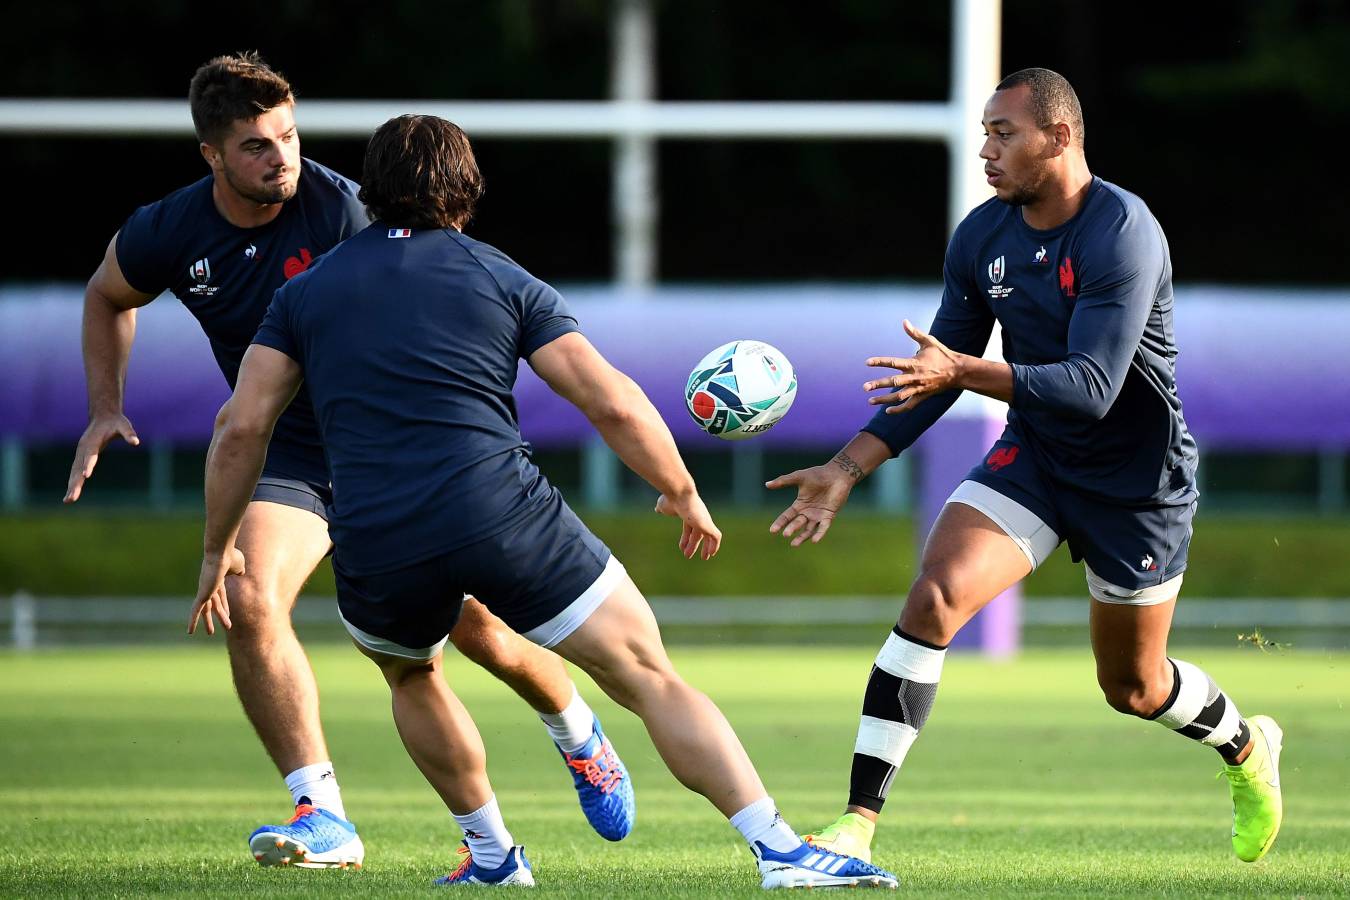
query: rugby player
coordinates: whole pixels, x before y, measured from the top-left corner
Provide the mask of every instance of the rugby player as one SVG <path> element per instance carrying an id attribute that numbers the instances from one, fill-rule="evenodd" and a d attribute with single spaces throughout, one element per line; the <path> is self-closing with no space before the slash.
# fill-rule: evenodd
<path id="1" fill-rule="evenodd" d="M 168 289 L 198 318 L 229 385 L 276 289 L 368 223 L 356 183 L 300 155 L 290 85 L 253 52 L 215 58 L 196 70 L 188 99 L 209 176 L 135 212 L 109 243 L 103 261 L 86 287 L 83 345 L 91 420 L 77 448 L 65 501 L 76 502 L 104 447 L 115 438 L 140 443 L 123 410 L 123 387 L 139 309 Z M 292 794 L 297 813 L 288 823 L 259 828 L 249 840 L 258 861 L 269 866 L 289 858 L 310 868 L 362 863 L 364 850 L 345 812 L 321 726 L 315 678 L 289 618 L 298 592 L 331 547 L 326 509 L 332 501 L 329 474 L 309 399 L 302 390 L 281 417 L 268 450 L 266 467 L 252 495 L 237 544 L 248 556 L 249 568 L 228 580 L 233 624 L 226 637 L 234 684 L 248 718 Z M 539 713 L 569 769 L 588 818 L 606 839 L 619 840 L 632 828 L 631 783 L 589 708 L 577 693 L 559 657 L 524 640 L 477 602 L 469 600 L 451 638 L 458 650 L 508 684 Z M 600 782 L 586 775 L 601 763 L 615 770 L 617 781 Z"/>
<path id="2" fill-rule="evenodd" d="M 1282 813 L 1278 768 L 1282 731 L 1268 716 L 1242 717 L 1234 703 L 1199 666 L 1167 656 L 1167 638 L 1186 563 L 1197 499 L 1195 444 L 1187 429 L 1175 387 L 1172 270 L 1164 233 L 1141 199 L 1091 174 L 1085 161 L 1083 113 L 1070 83 L 1054 72 L 1033 67 L 1004 78 L 984 108 L 984 171 L 997 196 L 974 209 L 957 227 L 946 252 L 942 302 L 929 333 L 903 324 L 919 348 L 912 358 L 872 357 L 866 364 L 899 371 L 865 384 L 880 411 L 830 462 L 768 481 L 769 488 L 797 487 L 797 500 L 770 525 L 795 545 L 820 541 L 857 482 L 908 447 L 968 389 L 1009 403 L 1006 431 L 952 494 L 933 527 L 898 623 L 876 658 L 866 689 L 853 760 L 846 814 L 810 839 L 818 846 L 868 859 L 874 827 L 895 775 L 933 706 L 947 644 L 978 610 L 1039 565 L 1062 541 L 1085 566 L 1097 679 L 1108 704 L 1117 711 L 1158 723 L 1220 752 L 1234 805 L 1232 847 L 1241 860 L 1255 861 L 1268 851 L 1280 826 Z M 981 359 L 996 320 L 1001 326 L 1004 363 Z"/>
<path id="3" fill-rule="evenodd" d="M 663 760 L 682 783 L 706 797 L 745 836 L 767 886 L 896 885 L 893 876 L 862 861 L 811 849 L 783 822 L 728 722 L 708 698 L 681 680 L 664 650 L 651 609 L 618 560 L 585 526 L 532 463 L 519 429 L 512 392 L 521 358 L 589 420 L 625 463 L 658 491 L 657 511 L 683 521 L 679 547 L 686 557 L 712 558 L 721 539 L 664 422 L 636 383 L 608 364 L 581 333 L 563 298 L 496 249 L 462 234 L 483 186 L 469 142 L 457 125 L 432 116 L 401 116 L 380 126 L 367 148 L 361 193 L 374 223 L 279 290 L 242 364 L 235 392 L 219 416 L 207 471 L 205 553 L 194 614 L 228 614 L 224 577 L 249 565 L 235 538 L 275 422 L 303 382 L 307 385 L 330 464 L 334 493 L 331 527 L 340 614 L 357 646 L 380 667 L 391 689 L 395 720 L 408 751 L 461 825 L 468 856 L 442 883 L 530 883 L 534 879 L 491 794 L 479 733 L 440 675 L 441 652 L 466 592 L 474 594 L 518 632 L 582 667 L 610 697 L 640 717 Z"/>

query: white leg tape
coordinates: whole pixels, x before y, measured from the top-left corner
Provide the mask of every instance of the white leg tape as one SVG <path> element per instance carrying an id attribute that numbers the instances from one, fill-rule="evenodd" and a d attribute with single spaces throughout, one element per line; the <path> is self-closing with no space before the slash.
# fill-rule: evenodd
<path id="1" fill-rule="evenodd" d="M 1175 730 L 1190 724 L 1204 708 L 1208 701 L 1210 679 L 1201 669 L 1185 661 L 1174 659 L 1170 661 L 1176 666 L 1176 677 L 1180 679 L 1180 685 L 1175 702 L 1168 710 L 1155 720 L 1167 728 Z"/>
<path id="2" fill-rule="evenodd" d="M 946 651 L 923 646 L 907 640 L 892 632 L 879 652 L 875 664 L 884 671 L 896 677 L 927 684 L 935 684 L 939 682 Z"/>
<path id="3" fill-rule="evenodd" d="M 1202 743 L 1212 747 L 1216 747 L 1232 741 L 1239 731 L 1240 714 L 1235 704 L 1229 696 L 1226 700 L 1225 709 L 1220 721 L 1209 735 L 1201 739 Z"/>
<path id="4" fill-rule="evenodd" d="M 914 728 L 907 724 L 889 721 L 864 715 L 861 718 L 854 752 L 880 759 L 897 768 L 901 765 L 918 733 Z"/>

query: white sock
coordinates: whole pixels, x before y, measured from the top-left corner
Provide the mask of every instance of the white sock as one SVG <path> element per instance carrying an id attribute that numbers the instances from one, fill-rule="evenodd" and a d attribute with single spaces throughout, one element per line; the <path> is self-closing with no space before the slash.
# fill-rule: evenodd
<path id="1" fill-rule="evenodd" d="M 340 795 L 340 790 L 333 765 L 331 761 L 324 761 L 295 770 L 285 777 L 285 783 L 292 795 L 293 801 L 297 806 L 304 803 L 327 810 L 345 820 L 347 816 Z"/>
<path id="2" fill-rule="evenodd" d="M 505 825 L 494 794 L 491 799 L 479 809 L 465 815 L 451 814 L 463 832 L 475 864 L 484 869 L 495 869 L 505 861 L 515 843 Z"/>
<path id="3" fill-rule="evenodd" d="M 778 852 L 789 852 L 802 845 L 802 841 L 798 836 L 787 824 L 779 814 L 772 798 L 767 796 L 744 808 L 730 818 L 730 824 L 739 830 L 747 842 L 752 846 L 758 841 L 769 849 Z"/>
<path id="4" fill-rule="evenodd" d="M 562 711 L 556 714 L 538 713 L 552 739 L 565 753 L 573 753 L 580 749 L 592 736 L 594 713 L 581 697 L 574 684 L 572 699 Z"/>

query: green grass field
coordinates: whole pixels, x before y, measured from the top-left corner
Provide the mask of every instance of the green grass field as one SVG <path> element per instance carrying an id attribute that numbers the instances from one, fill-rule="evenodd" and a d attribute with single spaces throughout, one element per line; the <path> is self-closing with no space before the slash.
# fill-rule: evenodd
<path id="1" fill-rule="evenodd" d="M 1227 847 L 1230 810 L 1216 755 L 1161 728 L 1112 713 L 1099 699 L 1087 650 L 1029 653 L 1007 664 L 963 656 L 949 660 L 935 713 L 894 788 L 875 851 L 877 862 L 898 872 L 907 895 L 1313 896 L 1350 893 L 1350 654 L 1262 653 L 1254 649 L 1181 653 L 1213 674 L 1248 712 L 1270 712 L 1286 728 L 1284 832 L 1269 858 L 1253 866 L 1238 862 Z M 430 896 L 429 879 L 451 867 L 457 831 L 404 754 L 390 721 L 386 691 L 374 668 L 345 646 L 317 646 L 312 656 L 324 693 L 326 727 L 350 814 L 359 824 L 369 852 L 363 872 L 261 870 L 247 856 L 244 837 L 256 824 L 286 815 L 289 797 L 254 739 L 231 692 L 223 648 L 219 646 L 0 654 L 0 839 L 7 852 L 0 873 L 0 895 Z M 541 893 L 563 896 L 757 896 L 757 877 L 740 839 L 705 802 L 680 788 L 666 772 L 636 720 L 604 701 L 583 677 L 582 684 L 632 771 L 638 798 L 638 828 L 623 844 L 608 845 L 585 827 L 566 774 L 538 722 L 505 689 L 462 660 L 453 659 L 448 676 L 478 720 L 487 742 L 492 776 L 508 823 L 534 862 Z M 802 831 L 830 820 L 842 803 L 862 687 L 875 648 L 678 648 L 672 653 L 688 679 L 711 694 L 736 726 L 785 815 Z"/>

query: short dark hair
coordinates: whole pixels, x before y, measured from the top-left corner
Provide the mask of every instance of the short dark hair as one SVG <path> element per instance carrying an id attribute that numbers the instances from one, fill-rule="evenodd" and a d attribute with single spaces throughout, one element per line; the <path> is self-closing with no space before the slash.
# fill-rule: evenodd
<path id="1" fill-rule="evenodd" d="M 360 200 L 365 203 L 369 217 L 400 227 L 417 228 L 460 228 L 469 221 L 485 188 L 467 134 L 454 123 L 432 115 L 404 115 L 389 120 L 380 126 L 369 141 L 364 160 Z"/>
<path id="2" fill-rule="evenodd" d="M 215 57 L 197 69 L 191 81 L 189 91 L 189 103 L 198 140 L 208 143 L 217 142 L 236 120 L 253 121 L 266 112 L 279 106 L 294 102 L 294 95 L 288 81 L 269 66 L 255 50 Z"/>
<path id="3" fill-rule="evenodd" d="M 1000 92 L 1026 84 L 1030 89 L 1031 109 L 1039 127 L 1047 128 L 1059 120 L 1068 124 L 1075 140 L 1082 148 L 1085 142 L 1085 127 L 1080 102 L 1071 84 L 1061 75 L 1049 69 L 1032 67 L 1020 70 L 1004 78 L 995 89 Z"/>

